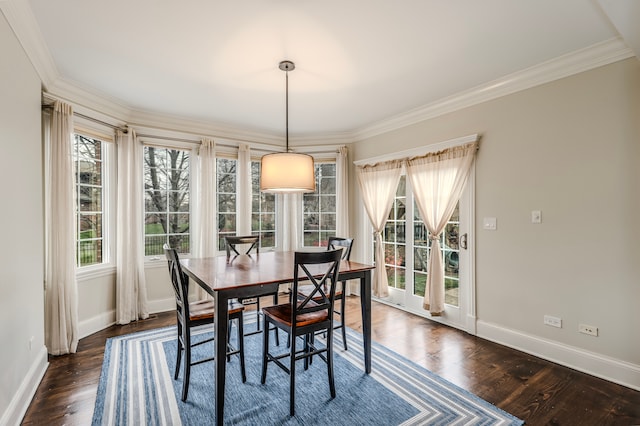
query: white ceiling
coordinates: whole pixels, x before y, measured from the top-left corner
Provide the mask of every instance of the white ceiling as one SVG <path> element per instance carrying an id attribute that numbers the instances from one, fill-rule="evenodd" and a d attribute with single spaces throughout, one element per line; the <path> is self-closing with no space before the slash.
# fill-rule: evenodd
<path id="1" fill-rule="evenodd" d="M 29 0 L 37 25 L 53 61 L 58 79 L 87 91 L 114 100 L 132 110 L 145 113 L 166 114 L 234 128 L 277 134 L 284 132 L 284 73 L 277 68 L 282 59 L 294 60 L 297 69 L 289 74 L 290 103 L 289 126 L 292 136 L 354 132 L 379 122 L 581 49 L 618 37 L 618 32 L 596 0 L 403 0 L 395 3 L 388 0 L 240 0 L 236 1 L 194 0 L 120 0 L 98 1 L 76 0 Z"/>

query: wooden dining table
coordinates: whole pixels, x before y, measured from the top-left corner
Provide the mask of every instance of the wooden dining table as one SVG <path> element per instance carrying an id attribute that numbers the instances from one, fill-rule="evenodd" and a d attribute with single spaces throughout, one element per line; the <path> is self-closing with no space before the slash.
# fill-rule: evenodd
<path id="1" fill-rule="evenodd" d="M 294 250 L 285 252 L 265 252 L 257 254 L 233 256 L 229 258 L 225 256 L 202 258 L 181 259 L 181 263 L 185 273 L 215 299 L 215 310 L 214 331 L 216 338 L 214 342 L 214 376 L 215 384 L 214 391 L 216 424 L 224 425 L 224 412 L 227 340 L 228 332 L 228 300 L 236 298 L 249 298 L 272 294 L 277 291 L 280 284 L 293 282 L 294 273 Z M 368 375 L 371 371 L 371 271 L 375 266 L 344 260 L 340 264 L 338 280 L 358 279 L 360 284 L 360 292 L 364 357 L 364 368 Z M 321 265 L 308 265 L 310 272 L 322 275 Z"/>

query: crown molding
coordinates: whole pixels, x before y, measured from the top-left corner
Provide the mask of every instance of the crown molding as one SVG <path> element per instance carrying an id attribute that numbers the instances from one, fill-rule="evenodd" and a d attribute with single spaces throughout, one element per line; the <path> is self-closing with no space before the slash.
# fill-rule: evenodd
<path id="1" fill-rule="evenodd" d="M 162 131 L 175 131 L 187 134 L 204 136 L 241 142 L 257 142 L 271 144 L 279 144 L 282 138 L 270 133 L 244 129 L 241 129 L 228 125 L 172 115 L 154 112 L 138 110 L 133 110 L 129 118 L 129 124 L 134 127 L 138 127 L 153 128 Z"/>
<path id="2" fill-rule="evenodd" d="M 44 87 L 47 87 L 59 78 L 59 73 L 52 56 L 47 47 L 29 3 L 25 0 L 0 0 L 0 10 L 4 15 L 21 45 L 39 76 Z"/>
<path id="3" fill-rule="evenodd" d="M 91 111 L 102 114 L 119 122 L 127 122 L 132 112 L 128 106 L 118 99 L 104 93 L 97 92 L 96 90 L 84 87 L 79 83 L 61 78 L 59 78 L 50 85 L 46 92 L 56 98 L 70 103 L 74 105 L 74 109 L 78 111 L 84 110 Z"/>
<path id="4" fill-rule="evenodd" d="M 129 117 L 129 124 L 132 126 L 152 128 L 169 131 L 175 131 L 197 135 L 204 135 L 219 139 L 225 139 L 230 141 L 260 143 L 275 146 L 273 147 L 284 146 L 284 135 L 251 129 L 234 127 L 234 126 L 159 113 L 134 110 Z M 294 148 L 312 143 L 314 145 L 343 144 L 352 142 L 350 134 L 339 133 L 331 134 L 296 137 L 290 137 L 290 146 Z"/>
<path id="5" fill-rule="evenodd" d="M 511 74 L 487 83 L 400 114 L 372 125 L 363 127 L 352 134 L 354 141 L 362 140 L 452 112 L 553 81 L 632 57 L 634 53 L 624 42 L 621 38 L 617 37 L 559 57 Z"/>

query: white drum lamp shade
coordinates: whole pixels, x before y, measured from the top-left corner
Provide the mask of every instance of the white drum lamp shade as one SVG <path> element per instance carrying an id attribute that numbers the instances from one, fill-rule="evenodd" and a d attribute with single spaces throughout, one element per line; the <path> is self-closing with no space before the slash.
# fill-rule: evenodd
<path id="1" fill-rule="evenodd" d="M 314 161 L 312 156 L 305 154 L 287 152 L 283 153 L 275 153 L 264 155 L 261 160 L 260 188 L 262 192 L 281 193 L 297 193 L 314 192 L 316 188 L 315 183 Z"/>

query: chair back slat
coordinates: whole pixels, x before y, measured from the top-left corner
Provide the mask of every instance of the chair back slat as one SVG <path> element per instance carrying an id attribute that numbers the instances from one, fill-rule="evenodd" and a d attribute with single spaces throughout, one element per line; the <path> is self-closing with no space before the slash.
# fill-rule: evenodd
<path id="1" fill-rule="evenodd" d="M 232 251 L 237 256 L 241 254 L 238 250 L 236 246 L 239 245 L 249 244 L 249 247 L 246 249 L 244 254 L 249 254 L 255 247 L 255 253 L 259 255 L 260 238 L 259 236 L 250 235 L 246 236 L 225 236 L 226 247 L 226 251 L 227 259 L 231 257 Z"/>
<path id="2" fill-rule="evenodd" d="M 336 249 L 342 247 L 343 249 L 342 256 L 342 260 L 349 260 L 352 248 L 353 242 L 353 238 L 347 238 L 337 237 L 329 237 L 327 247 L 328 250 Z"/>
<path id="3" fill-rule="evenodd" d="M 304 281 L 304 285 L 308 285 L 306 281 L 309 281 L 314 288 L 307 297 L 302 300 L 297 300 L 297 298 L 292 298 L 292 324 L 296 324 L 296 317 L 302 315 L 327 309 L 329 318 L 331 318 L 333 313 L 333 304 L 335 293 L 335 281 L 337 277 L 343 249 L 340 248 L 332 250 L 328 250 L 324 252 L 295 252 L 295 262 L 293 289 L 293 294 L 298 294 L 298 287 L 300 282 Z M 312 272 L 308 268 L 309 265 L 325 265 L 324 273 L 320 279 L 316 278 Z"/>

